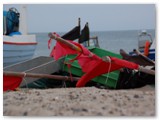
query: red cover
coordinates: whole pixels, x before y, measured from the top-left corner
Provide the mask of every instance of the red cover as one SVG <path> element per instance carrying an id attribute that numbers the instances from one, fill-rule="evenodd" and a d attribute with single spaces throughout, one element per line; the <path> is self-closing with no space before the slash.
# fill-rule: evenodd
<path id="1" fill-rule="evenodd" d="M 14 90 L 19 87 L 20 83 L 22 82 L 22 78 L 21 77 L 9 76 L 3 75 L 3 91 L 12 90 Z"/>
<path id="2" fill-rule="evenodd" d="M 110 57 L 111 61 L 111 63 L 100 60 L 99 60 L 95 62 L 92 61 L 88 63 L 86 63 L 86 70 L 89 70 L 87 71 L 86 71 L 86 75 L 85 73 L 77 83 L 76 86 L 79 87 L 84 87 L 87 82 L 95 77 L 100 75 L 103 74 L 117 70 L 121 68 L 125 67 L 133 69 L 138 69 L 138 65 L 134 63 L 133 63 L 123 60 L 112 57 Z M 88 69 L 87 68 L 88 66 Z"/>
<path id="3" fill-rule="evenodd" d="M 61 57 L 66 55 L 73 54 L 80 54 L 76 58 L 82 69 L 82 71 L 86 73 L 81 78 L 77 83 L 76 85 L 77 87 L 81 87 L 85 86 L 86 83 L 93 78 L 102 74 L 114 71 L 124 67 L 132 69 L 138 69 L 139 66 L 137 64 L 123 60 L 117 58 L 111 57 L 110 56 L 111 62 L 106 62 L 104 61 L 98 56 L 89 51 L 88 49 L 81 45 L 75 42 L 67 40 L 71 43 L 75 45 L 76 45 L 82 49 L 82 53 L 76 51 L 70 48 L 64 44 L 60 42 L 57 42 L 55 47 L 53 49 L 51 53 L 51 56 L 55 58 L 57 60 Z"/>

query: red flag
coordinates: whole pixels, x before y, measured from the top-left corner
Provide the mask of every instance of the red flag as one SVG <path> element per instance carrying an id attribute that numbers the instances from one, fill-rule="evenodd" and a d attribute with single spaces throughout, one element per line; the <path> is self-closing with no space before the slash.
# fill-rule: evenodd
<path id="1" fill-rule="evenodd" d="M 81 87 L 85 86 L 86 83 L 93 78 L 102 74 L 114 71 L 124 67 L 134 69 L 138 69 L 139 66 L 137 64 L 123 60 L 117 58 L 111 57 L 109 57 L 111 61 L 112 62 L 108 62 L 104 61 L 98 56 L 89 51 L 88 49 L 81 45 L 73 41 L 68 41 L 71 43 L 81 48 L 82 52 L 82 53 L 76 51 L 71 48 L 70 48 L 66 45 L 60 42 L 57 42 L 56 45 L 52 51 L 51 54 L 57 60 L 61 57 L 66 55 L 73 54 L 80 54 L 75 58 L 77 59 L 79 64 L 81 67 L 83 72 L 85 72 L 85 73 L 77 83 L 76 85 L 77 87 Z"/>
<path id="2" fill-rule="evenodd" d="M 76 54 L 80 53 L 78 52 L 74 50 L 73 50 L 67 46 L 60 42 L 56 42 L 56 44 L 53 49 L 51 53 L 50 54 L 51 57 L 54 57 L 55 60 L 58 60 L 60 57 L 65 56 L 69 54 Z M 71 43 L 73 42 L 71 41 L 70 41 Z"/>

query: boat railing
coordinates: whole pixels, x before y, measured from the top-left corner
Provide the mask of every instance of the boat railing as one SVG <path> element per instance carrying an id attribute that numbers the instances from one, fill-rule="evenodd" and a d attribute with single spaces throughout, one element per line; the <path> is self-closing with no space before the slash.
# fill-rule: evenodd
<path id="1" fill-rule="evenodd" d="M 99 47 L 98 37 L 96 36 L 92 36 L 94 37 L 90 37 L 88 41 L 84 41 L 86 42 L 82 44 L 85 44 L 86 47 L 95 46 L 93 47 L 98 47 L 99 49 L 100 45 Z"/>

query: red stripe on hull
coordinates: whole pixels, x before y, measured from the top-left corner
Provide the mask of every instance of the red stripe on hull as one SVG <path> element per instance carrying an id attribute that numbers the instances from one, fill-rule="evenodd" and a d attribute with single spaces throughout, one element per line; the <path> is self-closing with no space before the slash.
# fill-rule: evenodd
<path id="1" fill-rule="evenodd" d="M 32 42 L 28 43 L 30 42 L 25 43 L 21 43 L 9 42 L 3 42 L 3 44 L 7 44 L 18 45 L 35 45 L 39 43 L 36 42 L 34 42 L 30 43 Z"/>

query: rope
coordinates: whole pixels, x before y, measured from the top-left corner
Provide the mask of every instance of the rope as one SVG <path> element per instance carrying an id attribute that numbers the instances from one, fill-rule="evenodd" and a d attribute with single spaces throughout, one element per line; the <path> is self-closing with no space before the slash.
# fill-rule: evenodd
<path id="1" fill-rule="evenodd" d="M 54 38 L 56 41 L 57 37 L 56 35 L 58 34 L 55 34 Z"/>
<path id="2" fill-rule="evenodd" d="M 82 53 L 79 53 L 76 57 L 70 60 L 63 62 L 66 64 L 67 64 L 69 74 L 70 74 L 71 81 L 73 82 L 73 80 L 71 72 L 71 65 L 74 61 L 78 59 Z M 68 55 L 65 56 L 68 57 Z"/>
<path id="3" fill-rule="evenodd" d="M 24 73 L 23 79 L 25 83 L 27 90 L 27 92 L 29 92 L 29 88 L 27 84 L 27 82 L 25 78 L 26 76 L 26 72 L 22 72 Z"/>
<path id="4" fill-rule="evenodd" d="M 67 76 L 63 76 L 67 79 L 65 80 L 69 80 L 69 77 Z"/>
<path id="5" fill-rule="evenodd" d="M 111 59 L 109 57 L 109 66 L 108 70 L 107 74 L 108 72 L 107 77 L 105 81 L 105 85 L 107 83 L 109 76 L 109 72 L 111 68 Z"/>
<path id="6" fill-rule="evenodd" d="M 73 82 L 73 80 L 71 72 L 71 64 L 67 64 L 69 74 L 70 74 L 71 81 Z"/>
<path id="7" fill-rule="evenodd" d="M 64 79 L 62 86 L 62 88 L 66 88 L 66 83 Z"/>

